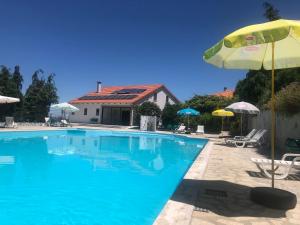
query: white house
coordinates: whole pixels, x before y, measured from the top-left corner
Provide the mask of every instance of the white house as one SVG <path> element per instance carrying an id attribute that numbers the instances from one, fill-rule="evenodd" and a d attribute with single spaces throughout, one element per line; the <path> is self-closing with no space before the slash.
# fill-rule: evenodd
<path id="1" fill-rule="evenodd" d="M 83 123 L 97 123 L 115 125 L 133 125 L 134 121 L 134 107 L 147 101 L 154 102 L 159 106 L 161 110 L 164 108 L 167 103 L 172 104 L 179 103 L 179 101 L 163 84 L 147 85 L 114 86 L 110 87 L 102 87 L 101 82 L 97 82 L 97 90 L 76 99 L 71 100 L 70 103 L 80 109 L 78 112 L 73 113 L 69 116 L 70 122 Z"/>

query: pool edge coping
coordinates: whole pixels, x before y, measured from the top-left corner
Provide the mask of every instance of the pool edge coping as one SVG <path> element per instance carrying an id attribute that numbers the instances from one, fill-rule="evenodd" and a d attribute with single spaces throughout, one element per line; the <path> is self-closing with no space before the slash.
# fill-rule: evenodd
<path id="1" fill-rule="evenodd" d="M 186 225 L 190 224 L 191 219 L 194 208 L 195 205 L 182 202 L 172 200 L 173 196 L 179 195 L 177 191 L 180 186 L 179 184 L 172 197 L 168 200 L 161 211 L 154 221 L 153 225 L 171 225 L 175 224 Z M 196 158 L 181 182 L 185 179 L 194 179 L 199 180 L 203 178 L 207 167 L 210 154 L 212 149 L 213 142 L 209 140 L 206 145 Z M 196 200 L 197 193 L 195 189 L 193 192 L 180 192 L 180 198 L 184 198 L 186 196 L 189 200 L 191 197 Z"/>

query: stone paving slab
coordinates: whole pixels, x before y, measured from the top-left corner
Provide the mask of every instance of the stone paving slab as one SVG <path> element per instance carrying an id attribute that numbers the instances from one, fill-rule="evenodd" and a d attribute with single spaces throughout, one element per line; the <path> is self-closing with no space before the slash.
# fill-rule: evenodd
<path id="1" fill-rule="evenodd" d="M 209 148 L 198 156 L 197 160 L 193 165 L 178 188 L 157 219 L 154 224 L 159 225 L 179 224 L 202 225 L 267 225 L 293 225 L 300 224 L 300 205 L 299 201 L 295 209 L 287 211 L 271 209 L 265 207 L 254 203 L 249 199 L 249 194 L 251 187 L 262 186 L 271 186 L 271 180 L 264 177 L 256 167 L 250 160 L 251 157 L 260 158 L 264 157 L 257 148 L 241 148 L 229 147 L 225 145 L 223 139 L 211 138 Z M 275 181 L 276 187 L 290 191 L 296 194 L 299 200 L 300 195 L 300 173 L 294 170 L 295 174 L 292 179 Z M 206 156 L 206 165 L 201 164 L 201 158 Z"/>
<path id="2" fill-rule="evenodd" d="M 264 177 L 256 167 L 250 160 L 251 157 L 260 158 L 264 157 L 257 148 L 238 148 L 225 146 L 222 139 L 215 139 L 211 153 L 206 172 L 198 187 L 198 196 L 195 205 L 208 209 L 207 213 L 194 210 L 190 224 L 206 224 L 253 225 L 300 224 L 300 206 L 299 201 L 295 209 L 287 211 L 271 209 L 259 205 L 252 202 L 249 198 L 249 194 L 251 187 L 262 186 L 271 186 L 271 180 Z M 299 180 L 276 180 L 275 184 L 277 188 L 281 188 L 295 193 L 300 199 L 300 174 L 294 171 Z M 209 188 L 226 191 L 227 197 L 223 197 L 208 196 L 203 193 L 203 189 Z M 252 176 L 257 174 L 261 176 Z"/>

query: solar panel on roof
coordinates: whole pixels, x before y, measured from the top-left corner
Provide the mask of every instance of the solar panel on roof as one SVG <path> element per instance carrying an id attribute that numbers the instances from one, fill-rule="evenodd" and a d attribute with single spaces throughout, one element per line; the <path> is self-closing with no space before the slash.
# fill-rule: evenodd
<path id="1" fill-rule="evenodd" d="M 123 89 L 112 92 L 112 94 L 139 94 L 144 92 L 145 91 L 147 90 L 145 89 L 136 89 L 132 88 L 134 89 Z"/>
<path id="2" fill-rule="evenodd" d="M 79 98 L 79 100 L 128 100 L 136 98 L 139 95 L 120 95 L 114 94 L 116 95 L 106 95 L 100 96 L 102 95 L 98 96 L 84 96 Z"/>

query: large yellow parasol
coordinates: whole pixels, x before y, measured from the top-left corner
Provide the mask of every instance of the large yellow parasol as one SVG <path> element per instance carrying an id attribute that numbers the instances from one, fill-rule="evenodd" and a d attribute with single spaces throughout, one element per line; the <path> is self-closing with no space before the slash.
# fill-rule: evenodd
<path id="1" fill-rule="evenodd" d="M 267 70 L 272 70 L 272 126 L 271 145 L 272 151 L 271 155 L 272 159 L 272 187 L 274 187 L 274 166 L 275 144 L 275 134 L 274 83 L 275 69 L 279 69 L 296 67 L 300 67 L 300 21 L 290 20 L 284 20 L 280 20 L 244 27 L 226 36 L 226 37 L 211 48 L 206 51 L 203 58 L 207 62 L 221 68 L 236 69 L 244 69 L 259 70 L 263 68 Z"/>
<path id="2" fill-rule="evenodd" d="M 227 111 L 223 109 L 220 109 L 213 111 L 212 114 L 214 116 L 222 117 L 221 134 L 223 130 L 223 118 L 226 117 L 233 117 L 234 115 L 234 113 L 230 111 Z"/>

